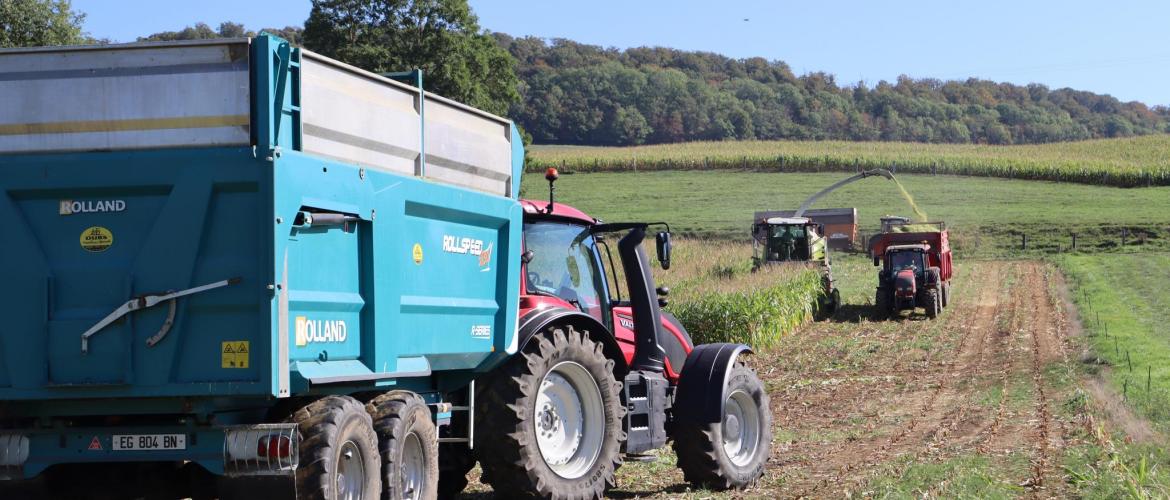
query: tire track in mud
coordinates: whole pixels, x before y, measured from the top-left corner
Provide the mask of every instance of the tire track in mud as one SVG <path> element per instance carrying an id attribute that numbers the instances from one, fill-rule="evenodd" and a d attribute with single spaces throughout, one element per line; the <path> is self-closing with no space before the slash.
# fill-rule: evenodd
<path id="1" fill-rule="evenodd" d="M 1044 371 L 1048 362 L 1052 361 L 1063 360 L 1061 336 L 1052 332 L 1060 327 L 1052 323 L 1050 309 L 1051 305 L 1050 286 L 1047 275 L 1039 265 L 1032 265 L 1029 270 L 1029 277 L 1027 287 L 1031 293 L 1031 299 L 1035 314 L 1031 316 L 1031 355 L 1030 364 L 1032 380 L 1034 387 L 1034 406 L 1035 436 L 1033 457 L 1030 461 L 1031 467 L 1031 476 L 1021 484 L 1029 488 L 1033 497 L 1039 497 L 1041 492 L 1046 488 L 1045 479 L 1051 475 L 1052 449 L 1052 429 L 1053 419 Z"/>
<path id="2" fill-rule="evenodd" d="M 1022 314 L 1025 308 L 1021 306 L 1023 287 L 1018 283 L 1020 276 L 1018 266 L 1013 266 L 1012 285 L 1008 293 L 1009 299 L 1005 302 L 1011 307 L 1010 312 L 1006 317 L 1007 324 L 998 323 L 995 328 L 995 348 L 998 355 L 1000 397 L 991 423 L 979 432 L 980 437 L 977 441 L 976 450 L 979 454 L 986 455 L 991 452 L 991 444 L 995 442 L 1001 431 L 1004 424 L 1011 392 L 1011 375 L 1018 364 L 1018 360 L 1011 355 L 1011 348 L 1010 339 L 1021 330 Z"/>
<path id="3" fill-rule="evenodd" d="M 852 458 L 806 489 L 795 494 L 797 498 L 811 497 L 824 493 L 824 488 L 834 485 L 858 486 L 869 480 L 880 462 L 908 450 L 915 458 L 934 448 L 924 441 L 940 435 L 946 437 L 957 423 L 961 422 L 966 410 L 960 409 L 957 413 L 939 401 L 959 403 L 961 408 L 969 407 L 971 398 L 965 398 L 954 389 L 961 377 L 970 376 L 972 370 L 981 368 L 985 354 L 986 338 L 993 329 L 999 302 L 999 263 L 987 263 L 977 276 L 977 281 L 970 283 L 972 293 L 980 293 L 978 300 L 961 301 L 954 310 L 949 310 L 932 325 L 943 329 L 938 335 L 947 340 L 957 334 L 959 345 L 949 349 L 945 347 L 935 350 L 932 357 L 945 356 L 945 360 L 927 359 L 905 387 L 919 387 L 931 377 L 937 380 L 916 412 L 883 444 L 875 448 L 856 447 L 848 452 Z M 915 324 L 909 322 L 898 330 L 904 334 L 914 334 Z M 934 423 L 930 431 L 920 435 L 917 431 L 919 426 L 930 422 Z M 870 468 L 859 476 L 848 477 L 864 465 Z M 844 454 L 849 446 L 839 446 L 832 455 Z M 973 318 L 969 324 L 956 323 L 965 318 Z M 921 440 L 906 441 L 909 436 L 920 436 Z"/>

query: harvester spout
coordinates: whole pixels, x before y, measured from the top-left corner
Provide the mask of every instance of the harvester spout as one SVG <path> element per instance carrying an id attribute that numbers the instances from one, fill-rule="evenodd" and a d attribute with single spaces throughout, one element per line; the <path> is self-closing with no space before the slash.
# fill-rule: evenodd
<path id="1" fill-rule="evenodd" d="M 860 173 L 833 184 L 817 193 L 807 199 L 803 203 L 793 216 L 796 217 L 802 217 L 804 213 L 819 199 L 825 195 L 845 185 L 858 180 L 873 176 L 879 176 L 884 177 L 889 180 L 895 180 L 893 175 L 888 169 L 872 169 Z"/>

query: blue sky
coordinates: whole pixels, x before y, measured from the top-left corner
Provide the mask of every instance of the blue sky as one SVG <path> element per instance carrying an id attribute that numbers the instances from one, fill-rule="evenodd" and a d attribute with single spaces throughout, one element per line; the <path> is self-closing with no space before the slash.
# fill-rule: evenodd
<path id="1" fill-rule="evenodd" d="M 1170 1 L 1001 0 L 805 1 L 774 0 L 676 1 L 656 0 L 528 1 L 470 0 L 484 28 L 518 36 L 561 37 L 588 43 L 622 48 L 647 45 L 716 52 L 735 57 L 759 56 L 786 61 L 796 72 L 823 71 L 835 74 L 839 83 L 891 81 L 901 74 L 948 79 L 980 78 L 1024 84 L 1037 81 L 1053 88 L 1070 87 L 1153 104 L 1170 105 Z M 75 8 L 88 14 L 86 26 L 91 35 L 129 42 L 137 36 L 203 22 L 213 26 L 228 19 L 252 27 L 298 25 L 309 15 L 310 0 L 204 0 L 173 2 L 137 0 L 73 0 Z"/>

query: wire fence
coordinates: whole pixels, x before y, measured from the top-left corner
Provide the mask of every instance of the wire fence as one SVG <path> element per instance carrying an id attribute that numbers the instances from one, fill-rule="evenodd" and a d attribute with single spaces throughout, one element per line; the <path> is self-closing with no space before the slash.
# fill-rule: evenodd
<path id="1" fill-rule="evenodd" d="M 1095 309 L 1091 296 L 1086 290 L 1082 290 L 1083 311 L 1082 324 L 1086 333 L 1096 345 L 1097 351 L 1095 363 L 1100 364 L 1110 364 L 1115 372 L 1121 372 L 1123 401 L 1138 410 L 1149 418 L 1160 421 L 1170 417 L 1170 391 L 1153 378 L 1153 364 L 1144 365 L 1135 364 L 1131 355 L 1131 348 L 1125 345 L 1118 335 L 1110 333 L 1109 322 L 1101 318 L 1101 311 Z M 1107 362 L 1102 359 L 1102 355 L 1111 359 Z"/>

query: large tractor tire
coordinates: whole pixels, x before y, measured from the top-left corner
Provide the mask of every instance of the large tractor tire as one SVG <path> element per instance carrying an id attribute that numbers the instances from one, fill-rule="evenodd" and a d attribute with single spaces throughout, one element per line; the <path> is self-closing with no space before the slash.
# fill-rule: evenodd
<path id="1" fill-rule="evenodd" d="M 381 479 L 384 486 L 383 499 L 388 500 L 432 500 L 437 497 L 439 473 L 437 428 L 431 418 L 431 413 L 421 396 L 407 391 L 393 391 L 379 396 L 367 403 L 366 410 L 372 416 L 374 429 L 378 437 L 382 468 Z"/>
<path id="2" fill-rule="evenodd" d="M 936 289 L 930 289 L 927 294 L 927 300 L 925 304 L 926 314 L 929 318 L 933 319 L 937 317 L 941 311 L 942 307 L 940 290 Z"/>
<path id="3" fill-rule="evenodd" d="M 604 356 L 602 345 L 591 340 L 586 332 L 567 326 L 555 326 L 534 338 L 485 385 L 476 415 L 476 451 L 484 472 L 482 479 L 500 495 L 510 497 L 521 495 L 560 499 L 601 499 L 606 489 L 615 484 L 614 473 L 619 464 L 624 410 L 619 395 L 620 386 L 612 373 L 614 362 Z"/>
<path id="4" fill-rule="evenodd" d="M 738 362 L 730 373 L 727 382 L 723 421 L 704 425 L 688 419 L 680 419 L 675 429 L 673 449 L 676 453 L 678 466 L 682 469 L 685 479 L 697 487 L 721 490 L 745 488 L 755 483 L 762 475 L 769 456 L 772 436 L 772 417 L 765 387 L 754 371 Z M 676 413 L 687 409 L 675 408 Z"/>
<path id="5" fill-rule="evenodd" d="M 299 439 L 299 466 L 296 471 L 297 499 L 328 500 L 375 500 L 382 497 L 381 461 L 378 444 L 371 417 L 360 402 L 348 396 L 326 396 L 294 411 L 286 421 L 298 424 Z"/>

